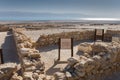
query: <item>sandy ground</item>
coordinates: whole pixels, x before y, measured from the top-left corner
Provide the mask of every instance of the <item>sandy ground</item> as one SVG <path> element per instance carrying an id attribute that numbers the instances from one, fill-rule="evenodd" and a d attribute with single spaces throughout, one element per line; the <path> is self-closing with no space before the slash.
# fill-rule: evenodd
<path id="1" fill-rule="evenodd" d="M 90 26 L 86 25 L 88 26 L 83 26 L 77 25 L 72 28 L 77 28 L 90 29 L 109 29 L 120 30 L 120 25 L 107 25 L 107 24 L 103 26 Z"/>
<path id="2" fill-rule="evenodd" d="M 5 38 L 7 34 L 7 32 L 0 32 L 0 47 L 1 47 L 5 40 Z"/>
<path id="3" fill-rule="evenodd" d="M 43 47 L 42 47 L 38 49 L 40 52 L 42 61 L 46 62 L 45 63 L 45 68 L 47 76 L 48 75 L 52 75 L 56 72 L 62 70 L 67 64 L 67 59 L 71 57 L 71 50 L 69 49 L 61 49 L 61 53 L 60 56 L 61 54 L 60 58 L 61 56 L 60 61 L 56 62 L 56 61 L 58 58 L 58 45 L 49 45 L 51 46 Z M 79 55 L 82 55 L 77 53 L 78 49 L 78 45 L 82 42 L 78 41 L 73 43 L 75 44 L 74 45 L 73 50 L 74 56 L 75 58 L 79 58 Z"/>
<path id="4" fill-rule="evenodd" d="M 2 47 L 3 51 L 3 55 L 4 63 L 11 62 L 19 63 L 19 62 L 18 58 L 19 60 L 17 53 L 15 44 L 12 33 L 10 32 L 0 32 L 0 44 Z"/>

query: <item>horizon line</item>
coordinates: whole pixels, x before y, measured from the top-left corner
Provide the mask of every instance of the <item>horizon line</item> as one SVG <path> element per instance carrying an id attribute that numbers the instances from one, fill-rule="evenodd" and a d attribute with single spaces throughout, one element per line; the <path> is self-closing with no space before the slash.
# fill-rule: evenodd
<path id="1" fill-rule="evenodd" d="M 15 19 L 2 19 L 4 20 L 0 19 L 0 21 L 120 21 L 120 18 L 84 18 L 70 19 L 21 19 L 17 18 Z"/>
<path id="2" fill-rule="evenodd" d="M 96 21 L 94 20 L 101 21 L 120 21 L 120 18 L 80 18 L 80 20 L 85 20 Z"/>

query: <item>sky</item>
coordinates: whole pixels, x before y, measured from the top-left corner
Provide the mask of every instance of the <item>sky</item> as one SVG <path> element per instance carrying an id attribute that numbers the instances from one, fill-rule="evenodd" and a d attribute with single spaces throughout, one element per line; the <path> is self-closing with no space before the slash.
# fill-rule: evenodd
<path id="1" fill-rule="evenodd" d="M 120 17 L 120 0 L 0 0 L 0 20 L 77 20 L 85 18 L 88 19 L 92 18 L 99 19 L 97 18 L 104 19 L 119 19 Z"/>

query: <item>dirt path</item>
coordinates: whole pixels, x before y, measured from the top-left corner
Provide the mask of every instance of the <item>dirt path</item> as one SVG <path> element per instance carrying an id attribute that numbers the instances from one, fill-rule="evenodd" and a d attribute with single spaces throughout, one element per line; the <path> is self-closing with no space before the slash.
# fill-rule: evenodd
<path id="1" fill-rule="evenodd" d="M 55 62 L 58 58 L 58 45 L 49 45 L 51 46 L 43 47 L 42 47 L 38 49 L 40 52 L 42 61 L 46 62 L 45 63 L 46 74 L 48 75 L 52 75 L 56 72 L 62 70 L 67 64 L 67 59 L 71 57 L 71 50 L 61 50 L 61 60 L 59 62 Z M 78 42 L 74 42 L 74 50 L 73 48 L 74 53 L 74 57 L 79 58 L 79 54 L 77 54 L 78 44 L 82 43 L 79 41 Z"/>

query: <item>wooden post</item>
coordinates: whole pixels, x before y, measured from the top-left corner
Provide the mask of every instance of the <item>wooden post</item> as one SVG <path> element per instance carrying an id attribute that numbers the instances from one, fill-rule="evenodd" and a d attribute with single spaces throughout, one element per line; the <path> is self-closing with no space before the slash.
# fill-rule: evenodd
<path id="1" fill-rule="evenodd" d="M 0 49 L 0 64 L 1 64 L 5 63 L 3 61 L 3 56 L 2 49 Z"/>
<path id="2" fill-rule="evenodd" d="M 71 57 L 73 57 L 73 38 L 71 38 Z"/>
<path id="3" fill-rule="evenodd" d="M 60 60 L 60 55 L 61 43 L 61 39 L 59 37 L 58 46 L 59 50 L 58 51 L 58 60 Z"/>
<path id="4" fill-rule="evenodd" d="M 96 28 L 95 30 L 94 37 L 94 41 L 96 41 Z"/>
<path id="5" fill-rule="evenodd" d="M 102 41 L 104 41 L 104 28 L 102 31 Z"/>

